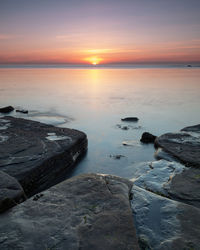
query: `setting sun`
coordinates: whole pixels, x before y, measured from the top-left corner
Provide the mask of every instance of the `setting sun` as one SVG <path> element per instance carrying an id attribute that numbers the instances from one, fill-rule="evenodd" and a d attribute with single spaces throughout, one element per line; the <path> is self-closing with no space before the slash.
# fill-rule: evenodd
<path id="1" fill-rule="evenodd" d="M 89 64 L 95 65 L 100 64 L 98 63 L 102 62 L 103 59 L 96 56 L 92 57 L 89 57 L 84 59 L 85 61 L 91 63 Z"/>

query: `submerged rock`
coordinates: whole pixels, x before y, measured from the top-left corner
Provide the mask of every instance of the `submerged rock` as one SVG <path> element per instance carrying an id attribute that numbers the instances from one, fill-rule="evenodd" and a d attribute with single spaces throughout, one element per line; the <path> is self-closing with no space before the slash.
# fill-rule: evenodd
<path id="1" fill-rule="evenodd" d="M 118 160 L 126 156 L 118 154 L 116 155 L 110 155 L 110 159 L 111 158 Z"/>
<path id="2" fill-rule="evenodd" d="M 11 106 L 5 106 L 7 107 L 0 108 L 0 113 L 9 113 L 13 111 L 15 109 Z"/>
<path id="3" fill-rule="evenodd" d="M 116 127 L 122 130 L 127 130 L 132 129 L 133 130 L 137 129 L 141 129 L 141 126 L 134 126 L 129 124 L 126 126 L 125 126 L 121 124 L 117 124 Z"/>
<path id="4" fill-rule="evenodd" d="M 9 208 L 25 200 L 25 194 L 22 187 L 21 186 L 18 181 L 14 178 L 1 171 L 0 172 L 0 213 L 3 212 Z"/>
<path id="5" fill-rule="evenodd" d="M 137 122 L 139 119 L 136 117 L 125 117 L 127 118 L 122 118 L 121 121 L 133 122 Z"/>
<path id="6" fill-rule="evenodd" d="M 140 140 L 141 142 L 146 143 L 154 143 L 154 142 L 156 138 L 157 137 L 147 132 L 144 132 L 142 135 L 141 139 Z"/>
<path id="7" fill-rule="evenodd" d="M 29 120 L 22 119 L 11 117 L 0 118 L 0 169 L 18 180 L 24 189 L 25 193 L 29 196 L 45 189 L 53 185 L 69 171 L 75 164 L 82 154 L 83 155 L 87 149 L 87 138 L 84 133 L 76 130 L 56 127 Z"/>
<path id="8" fill-rule="evenodd" d="M 0 250 L 6 250 L 13 249 L 13 245 L 16 249 L 27 249 L 31 250 L 40 249 L 67 249 L 74 250 L 79 249 L 86 250 L 90 249 L 103 250 L 119 250 L 124 249 L 131 250 L 135 250 L 139 249 L 129 200 L 129 196 L 132 185 L 130 181 L 119 177 L 98 175 L 94 174 L 88 174 L 69 179 L 43 192 L 43 195 L 36 200 L 30 199 L 21 204 L 4 214 L 0 215 Z"/>
<path id="9" fill-rule="evenodd" d="M 199 129 L 200 125 L 184 128 L 181 132 L 177 133 L 168 133 L 156 138 L 155 143 L 155 147 L 160 147 L 165 151 L 182 162 L 187 166 L 193 166 L 200 167 L 200 131 Z"/>

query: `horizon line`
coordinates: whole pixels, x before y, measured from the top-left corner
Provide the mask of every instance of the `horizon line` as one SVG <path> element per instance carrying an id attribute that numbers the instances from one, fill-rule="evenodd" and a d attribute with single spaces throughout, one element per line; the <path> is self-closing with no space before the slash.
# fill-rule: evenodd
<path id="1" fill-rule="evenodd" d="M 192 65 L 197 66 L 195 65 L 200 65 L 200 61 L 196 61 L 180 62 L 181 61 L 174 62 L 160 61 L 156 61 L 154 62 L 123 62 L 105 63 L 100 63 L 95 65 L 91 64 L 81 63 L 62 63 L 56 62 L 58 63 L 52 62 L 40 62 L 42 63 L 36 62 L 10 62 L 4 63 L 6 62 L 0 62 L 0 66 L 12 66 L 17 65 L 15 66 L 25 65 L 29 66 L 30 65 L 38 66 L 43 65 L 51 66 L 55 65 L 68 66 L 84 66 L 88 67 L 89 66 L 94 67 L 113 66 L 132 66 L 147 65 L 186 65 L 184 66 Z"/>

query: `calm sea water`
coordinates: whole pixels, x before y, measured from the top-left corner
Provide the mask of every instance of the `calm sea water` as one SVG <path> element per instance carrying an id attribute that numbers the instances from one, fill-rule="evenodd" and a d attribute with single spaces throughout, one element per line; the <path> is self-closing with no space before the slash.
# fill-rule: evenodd
<path id="1" fill-rule="evenodd" d="M 12 105 L 17 108 L 29 109 L 29 115 L 24 115 L 13 112 L 12 115 L 36 120 L 63 127 L 75 128 L 83 131 L 88 135 L 89 145 L 88 152 L 86 156 L 77 166 L 72 173 L 73 176 L 82 173 L 94 172 L 114 174 L 119 176 L 131 178 L 133 172 L 131 164 L 144 161 L 150 161 L 154 159 L 154 147 L 151 145 L 144 145 L 138 142 L 144 130 L 159 135 L 166 132 L 177 131 L 185 126 L 194 125 L 200 122 L 200 68 L 194 68 L 107 68 L 102 69 L 94 68 L 87 69 L 75 68 L 0 68 L 0 106 Z M 120 119 L 127 116 L 137 116 L 140 122 L 134 123 L 122 123 Z M 119 154 L 125 156 L 118 160 L 110 156 Z M 129 126 L 129 130 L 122 130 L 118 126 Z M 131 146 L 124 146 L 122 141 L 128 141 Z"/>

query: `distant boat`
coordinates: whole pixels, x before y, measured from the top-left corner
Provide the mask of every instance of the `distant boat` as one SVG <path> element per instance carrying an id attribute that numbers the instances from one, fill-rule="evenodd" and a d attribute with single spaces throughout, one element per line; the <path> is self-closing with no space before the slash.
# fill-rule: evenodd
<path id="1" fill-rule="evenodd" d="M 192 67 L 192 65 L 188 64 L 187 67 Z"/>

